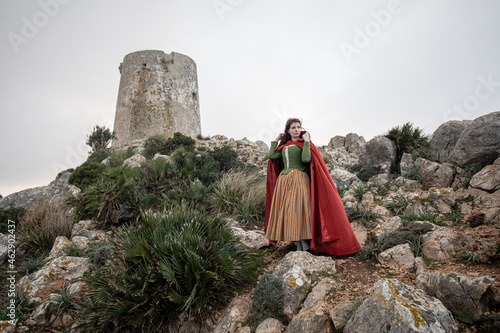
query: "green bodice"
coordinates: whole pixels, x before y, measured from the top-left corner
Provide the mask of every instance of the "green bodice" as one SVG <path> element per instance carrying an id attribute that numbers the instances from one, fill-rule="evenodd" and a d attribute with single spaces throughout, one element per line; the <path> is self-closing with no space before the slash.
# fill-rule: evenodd
<path id="1" fill-rule="evenodd" d="M 306 141 L 304 143 L 303 149 L 295 145 L 290 145 L 285 147 L 279 152 L 275 152 L 278 142 L 272 140 L 270 150 L 268 156 L 271 159 L 283 159 L 284 169 L 280 174 L 286 174 L 292 170 L 297 169 L 302 171 L 306 171 L 306 163 L 311 162 L 310 142 Z"/>

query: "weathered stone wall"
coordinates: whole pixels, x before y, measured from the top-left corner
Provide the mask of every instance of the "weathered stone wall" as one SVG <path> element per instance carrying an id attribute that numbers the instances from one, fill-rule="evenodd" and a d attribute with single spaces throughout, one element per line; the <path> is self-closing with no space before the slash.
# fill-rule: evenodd
<path id="1" fill-rule="evenodd" d="M 127 54 L 119 68 L 121 75 L 114 126 L 116 138 L 111 145 L 118 148 L 137 139 L 144 139 L 156 134 L 162 134 L 168 137 L 172 136 L 176 131 L 195 138 L 201 131 L 196 63 L 190 58 L 182 54 L 173 52 L 169 54 L 155 50 L 147 50 Z"/>

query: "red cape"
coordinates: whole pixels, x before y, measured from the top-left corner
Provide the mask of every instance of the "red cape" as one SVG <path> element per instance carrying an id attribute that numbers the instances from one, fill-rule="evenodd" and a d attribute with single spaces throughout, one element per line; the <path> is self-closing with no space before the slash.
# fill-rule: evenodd
<path id="1" fill-rule="evenodd" d="M 347 255 L 359 252 L 360 246 L 347 217 L 343 204 L 321 154 L 311 141 L 311 156 L 310 169 L 311 191 L 312 235 L 310 247 L 312 251 L 322 252 L 332 255 Z M 275 186 L 278 177 L 283 167 L 282 159 L 274 160 L 269 159 L 267 173 L 267 190 L 265 224 L 265 231 L 267 228 L 271 204 Z M 293 144 L 303 148 L 304 142 L 303 138 L 296 141 L 289 141 L 285 144 L 278 147 L 276 151 L 280 151 L 284 147 Z"/>

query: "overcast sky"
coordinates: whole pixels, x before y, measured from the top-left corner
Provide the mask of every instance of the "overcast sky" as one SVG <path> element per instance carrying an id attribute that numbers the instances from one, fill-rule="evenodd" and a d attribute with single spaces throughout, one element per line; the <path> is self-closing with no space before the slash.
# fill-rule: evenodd
<path id="1" fill-rule="evenodd" d="M 355 132 L 369 139 L 409 120 L 430 135 L 443 122 L 455 119 L 472 119 L 500 109 L 500 0 L 403 0 L 397 1 L 307 0 L 135 0 L 2 0 L 0 4 L 1 53 L 0 57 L 0 130 L 1 148 L 0 171 L 0 193 L 4 196 L 27 188 L 46 185 L 62 170 L 80 165 L 87 157 L 86 137 L 96 124 L 113 127 L 120 76 L 118 67 L 127 53 L 150 49 L 186 54 L 197 63 L 202 132 L 204 136 L 222 134 L 232 138 L 270 141 L 281 131 L 285 120 L 291 116 L 299 117 L 317 145 L 326 145 L 331 137 Z"/>

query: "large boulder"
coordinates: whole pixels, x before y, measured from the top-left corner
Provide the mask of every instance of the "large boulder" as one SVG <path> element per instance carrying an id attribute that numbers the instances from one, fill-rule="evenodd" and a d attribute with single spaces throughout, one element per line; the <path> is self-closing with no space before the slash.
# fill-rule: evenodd
<path id="1" fill-rule="evenodd" d="M 377 136 L 372 139 L 365 144 L 360 150 L 360 154 L 359 163 L 363 165 L 380 165 L 385 173 L 389 173 L 392 165 L 396 162 L 396 145 L 393 141 L 386 137 L 382 136 Z"/>
<path id="2" fill-rule="evenodd" d="M 346 189 L 352 186 L 353 185 L 361 185 L 362 181 L 354 174 L 348 171 L 341 168 L 336 168 L 331 171 L 330 170 L 330 175 L 334 182 L 336 187 L 340 189 Z"/>
<path id="3" fill-rule="evenodd" d="M 279 278 L 282 282 L 282 288 L 284 295 L 284 313 L 290 321 L 298 311 L 303 300 L 304 301 L 310 289 L 312 281 L 323 274 L 330 274 L 336 272 L 334 260 L 330 257 L 315 256 L 305 251 L 295 251 L 289 253 L 280 261 L 273 274 Z"/>
<path id="4" fill-rule="evenodd" d="M 52 181 L 49 185 L 27 189 L 13 193 L 1 199 L 0 200 L 0 209 L 6 209 L 16 207 L 21 207 L 27 209 L 37 204 L 44 202 L 51 202 L 62 203 L 68 198 L 77 196 L 81 190 L 73 185 L 69 185 L 68 180 L 71 173 L 72 172 L 66 171 L 59 174 L 54 181 Z"/>
<path id="5" fill-rule="evenodd" d="M 470 187 L 490 192 L 496 191 L 500 189 L 500 165 L 488 165 L 473 176 L 470 182 Z"/>
<path id="6" fill-rule="evenodd" d="M 21 293 L 26 296 L 32 298 L 38 296 L 38 292 L 47 287 L 57 280 L 64 280 L 69 281 L 78 279 L 83 277 L 84 273 L 88 271 L 90 266 L 88 258 L 64 256 L 60 256 L 49 261 L 39 270 L 27 276 L 21 278 L 18 283 Z"/>
<path id="7" fill-rule="evenodd" d="M 450 311 L 444 307 L 442 303 L 438 299 L 428 296 L 422 291 L 404 284 L 396 279 L 382 279 L 376 283 L 371 294 L 358 309 L 344 327 L 343 333 L 374 332 L 389 332 L 393 333 L 424 332 L 443 333 L 458 332 L 458 328 Z"/>
<path id="8" fill-rule="evenodd" d="M 453 168 L 450 164 L 441 164 L 422 158 L 418 158 L 415 162 L 415 166 L 418 170 L 419 179 L 422 184 L 428 187 L 448 187 L 452 184 L 454 177 L 455 172 Z"/>
<path id="9" fill-rule="evenodd" d="M 366 144 L 366 140 L 361 135 L 361 137 L 355 133 L 350 133 L 346 135 L 345 140 L 345 147 L 348 152 L 352 154 L 359 155 L 363 146 Z"/>
<path id="10" fill-rule="evenodd" d="M 232 301 L 226 308 L 222 313 L 220 317 L 217 325 L 213 332 L 216 333 L 234 333 L 237 329 L 239 324 L 247 321 L 250 315 L 251 307 L 251 303 L 246 299 L 242 297 L 236 297 Z"/>
<path id="11" fill-rule="evenodd" d="M 269 241 L 264 235 L 263 231 L 257 230 L 245 230 L 241 228 L 233 226 L 231 228 L 235 237 L 237 237 L 244 246 L 255 249 L 259 249 L 264 247 L 269 246 Z"/>
<path id="12" fill-rule="evenodd" d="M 286 329 L 286 333 L 332 333 L 335 331 L 331 320 L 328 315 L 323 312 L 322 308 L 319 305 L 314 308 L 302 311 L 296 316 L 293 319 L 289 324 Z"/>
<path id="13" fill-rule="evenodd" d="M 471 122 L 470 120 L 466 120 L 462 121 L 453 120 L 444 123 L 433 133 L 431 139 L 429 143 L 429 154 L 428 156 L 430 160 L 435 161 L 441 163 L 449 162 L 449 157 L 454 148 L 462 133 Z"/>
<path id="14" fill-rule="evenodd" d="M 395 216 L 386 221 L 385 220 L 378 224 L 374 230 L 374 234 L 377 239 L 377 240 L 381 241 L 385 236 L 399 229 L 403 226 L 403 222 L 401 218 L 399 216 Z"/>
<path id="15" fill-rule="evenodd" d="M 416 287 L 437 298 L 453 313 L 458 316 L 468 316 L 477 322 L 484 313 L 488 311 L 489 296 L 492 295 L 492 285 L 494 280 L 490 276 L 470 277 L 451 272 L 447 272 L 435 271 L 436 272 L 420 274 L 417 278 L 416 283 Z"/>
<path id="16" fill-rule="evenodd" d="M 341 148 L 345 147 L 345 137 L 343 136 L 339 136 L 339 135 L 330 139 L 329 146 L 329 147 L 334 148 Z"/>
<path id="17" fill-rule="evenodd" d="M 437 226 L 432 232 L 429 232 L 422 236 L 422 253 L 423 257 L 430 259 L 437 260 L 447 260 L 453 258 L 456 254 L 461 245 L 460 236 L 453 230 L 449 228 Z"/>
<path id="18" fill-rule="evenodd" d="M 380 253 L 377 257 L 378 261 L 385 267 L 388 267 L 397 270 L 403 269 L 409 271 L 413 269 L 415 265 L 415 258 L 409 243 L 398 245 Z"/>
<path id="19" fill-rule="evenodd" d="M 283 324 L 279 320 L 272 318 L 267 318 L 256 327 L 255 333 L 280 333 L 282 332 Z"/>
<path id="20" fill-rule="evenodd" d="M 490 164 L 500 156 L 500 110 L 480 117 L 473 120 L 462 133 L 449 157 L 450 162 L 459 166 L 463 167 L 473 163 L 480 163 L 484 165 Z"/>
<path id="21" fill-rule="evenodd" d="M 409 176 L 411 174 L 415 167 L 415 162 L 413 158 L 413 155 L 408 153 L 403 153 L 400 163 L 401 176 L 405 177 Z"/>
<path id="22" fill-rule="evenodd" d="M 141 166 L 146 163 L 146 158 L 140 154 L 134 154 L 134 155 L 127 159 L 123 161 L 123 166 L 128 166 L 132 168 L 136 168 Z"/>
<path id="23" fill-rule="evenodd" d="M 328 315 L 321 310 L 324 305 L 328 295 L 332 295 L 338 288 L 337 282 L 329 278 L 321 280 L 312 290 L 307 297 L 298 315 L 294 316 L 292 320 L 287 327 L 286 332 L 304 332 L 319 333 L 323 332 L 325 333 L 334 331 L 331 321 Z"/>

